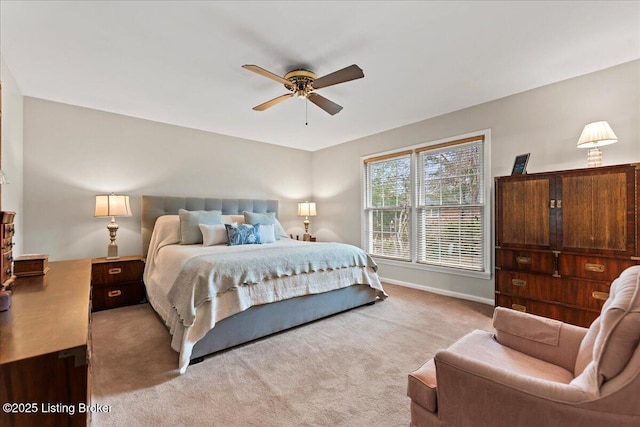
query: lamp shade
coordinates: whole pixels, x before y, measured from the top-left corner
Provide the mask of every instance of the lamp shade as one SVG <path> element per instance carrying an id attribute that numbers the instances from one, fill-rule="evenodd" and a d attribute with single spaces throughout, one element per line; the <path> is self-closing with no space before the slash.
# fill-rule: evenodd
<path id="1" fill-rule="evenodd" d="M 316 204 L 315 202 L 311 202 L 305 201 L 307 202 L 300 202 L 298 203 L 298 207 L 297 216 L 302 217 L 312 216 L 316 216 L 317 215 L 316 208 Z"/>
<path id="2" fill-rule="evenodd" d="M 577 144 L 577 148 L 592 148 L 612 144 L 618 141 L 617 137 L 610 126 L 607 121 L 600 121 L 587 124 L 584 128 Z"/>
<path id="3" fill-rule="evenodd" d="M 95 213 L 94 217 L 110 217 L 121 216 L 125 217 L 133 215 L 132 214 L 129 201 L 129 196 L 112 194 L 108 195 L 96 195 Z"/>

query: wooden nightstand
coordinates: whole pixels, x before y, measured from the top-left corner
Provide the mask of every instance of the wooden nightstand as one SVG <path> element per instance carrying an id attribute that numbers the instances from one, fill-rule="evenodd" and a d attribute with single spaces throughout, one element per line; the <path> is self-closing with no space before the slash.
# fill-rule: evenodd
<path id="1" fill-rule="evenodd" d="M 92 311 L 97 311 L 141 303 L 144 302 L 146 294 L 143 282 L 144 258 L 140 256 L 130 256 L 117 259 L 112 259 L 100 258 L 92 259 Z"/>

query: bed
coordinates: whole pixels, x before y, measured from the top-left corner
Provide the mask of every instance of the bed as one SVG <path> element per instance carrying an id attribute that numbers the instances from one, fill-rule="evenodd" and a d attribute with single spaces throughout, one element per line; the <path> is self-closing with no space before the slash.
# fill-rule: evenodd
<path id="1" fill-rule="evenodd" d="M 146 257 L 144 280 L 149 302 L 172 334 L 171 347 L 179 353 L 179 371 L 184 373 L 190 363 L 201 361 L 204 356 L 315 320 L 386 298 L 372 259 L 360 249 L 347 244 L 306 242 L 289 239 L 277 220 L 278 200 L 201 198 L 189 197 L 142 196 L 142 228 L 143 250 Z M 207 235 L 204 243 L 180 244 L 185 228 L 178 214 L 181 209 L 189 211 L 221 212 L 221 223 L 243 224 L 246 212 L 250 219 L 272 216 L 275 220 L 273 225 L 257 225 L 255 232 L 274 230 L 275 238 L 267 244 L 230 246 L 223 244 L 207 246 Z"/>

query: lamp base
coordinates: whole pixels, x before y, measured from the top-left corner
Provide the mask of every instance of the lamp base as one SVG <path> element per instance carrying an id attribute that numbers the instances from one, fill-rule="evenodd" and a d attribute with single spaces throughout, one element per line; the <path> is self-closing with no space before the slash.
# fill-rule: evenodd
<path id="1" fill-rule="evenodd" d="M 108 246 L 108 251 L 106 259 L 119 259 L 118 250 L 118 245 L 114 243 L 110 243 Z"/>
<path id="2" fill-rule="evenodd" d="M 588 152 L 587 166 L 590 167 L 598 167 L 602 165 L 602 152 L 599 148 L 595 147 L 596 148 L 591 148 Z"/>
<path id="3" fill-rule="evenodd" d="M 310 234 L 306 233 L 303 236 L 303 241 L 311 241 L 311 237 Z"/>

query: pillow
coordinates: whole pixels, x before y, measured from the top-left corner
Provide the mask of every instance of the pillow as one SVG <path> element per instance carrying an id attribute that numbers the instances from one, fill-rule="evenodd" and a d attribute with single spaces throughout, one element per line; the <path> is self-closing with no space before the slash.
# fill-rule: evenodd
<path id="1" fill-rule="evenodd" d="M 265 244 L 266 243 L 272 243 L 276 242 L 276 235 L 274 231 L 275 227 L 273 224 L 266 225 L 258 224 L 259 228 L 259 232 L 261 243 Z"/>
<path id="2" fill-rule="evenodd" d="M 209 225 L 221 223 L 221 210 L 203 211 L 189 211 L 182 209 L 179 210 L 180 224 L 180 244 L 186 245 L 189 244 L 197 244 L 203 242 L 203 235 L 199 228 L 199 224 L 205 224 Z"/>
<path id="3" fill-rule="evenodd" d="M 245 223 L 244 216 L 242 215 L 233 215 L 223 214 L 221 217 L 221 223 L 224 224 L 235 224 L 233 223 L 241 224 Z"/>
<path id="4" fill-rule="evenodd" d="M 245 223 L 254 225 L 258 224 L 263 225 L 275 225 L 276 220 L 274 212 L 262 213 L 257 213 L 244 211 L 243 213 L 244 217 Z M 279 241 L 279 236 L 275 232 L 274 228 L 274 239 Z"/>
<path id="5" fill-rule="evenodd" d="M 283 238 L 289 239 L 290 238 L 288 234 L 286 232 L 277 218 L 276 217 L 274 227 L 275 229 L 276 239 Z"/>
<path id="6" fill-rule="evenodd" d="M 180 223 L 178 215 L 164 215 L 157 218 L 153 230 L 150 244 L 150 248 L 154 246 L 159 246 L 159 247 L 171 244 L 178 244 L 180 241 Z"/>
<path id="7" fill-rule="evenodd" d="M 260 223 L 253 226 L 245 224 L 241 224 L 236 226 L 229 224 L 225 224 L 228 238 L 228 246 L 251 244 L 261 244 L 260 235 Z"/>
<path id="8" fill-rule="evenodd" d="M 213 224 L 215 225 L 200 224 L 199 227 L 202 233 L 203 237 L 203 246 L 210 246 L 228 243 L 228 238 L 226 228 L 224 224 Z"/>

